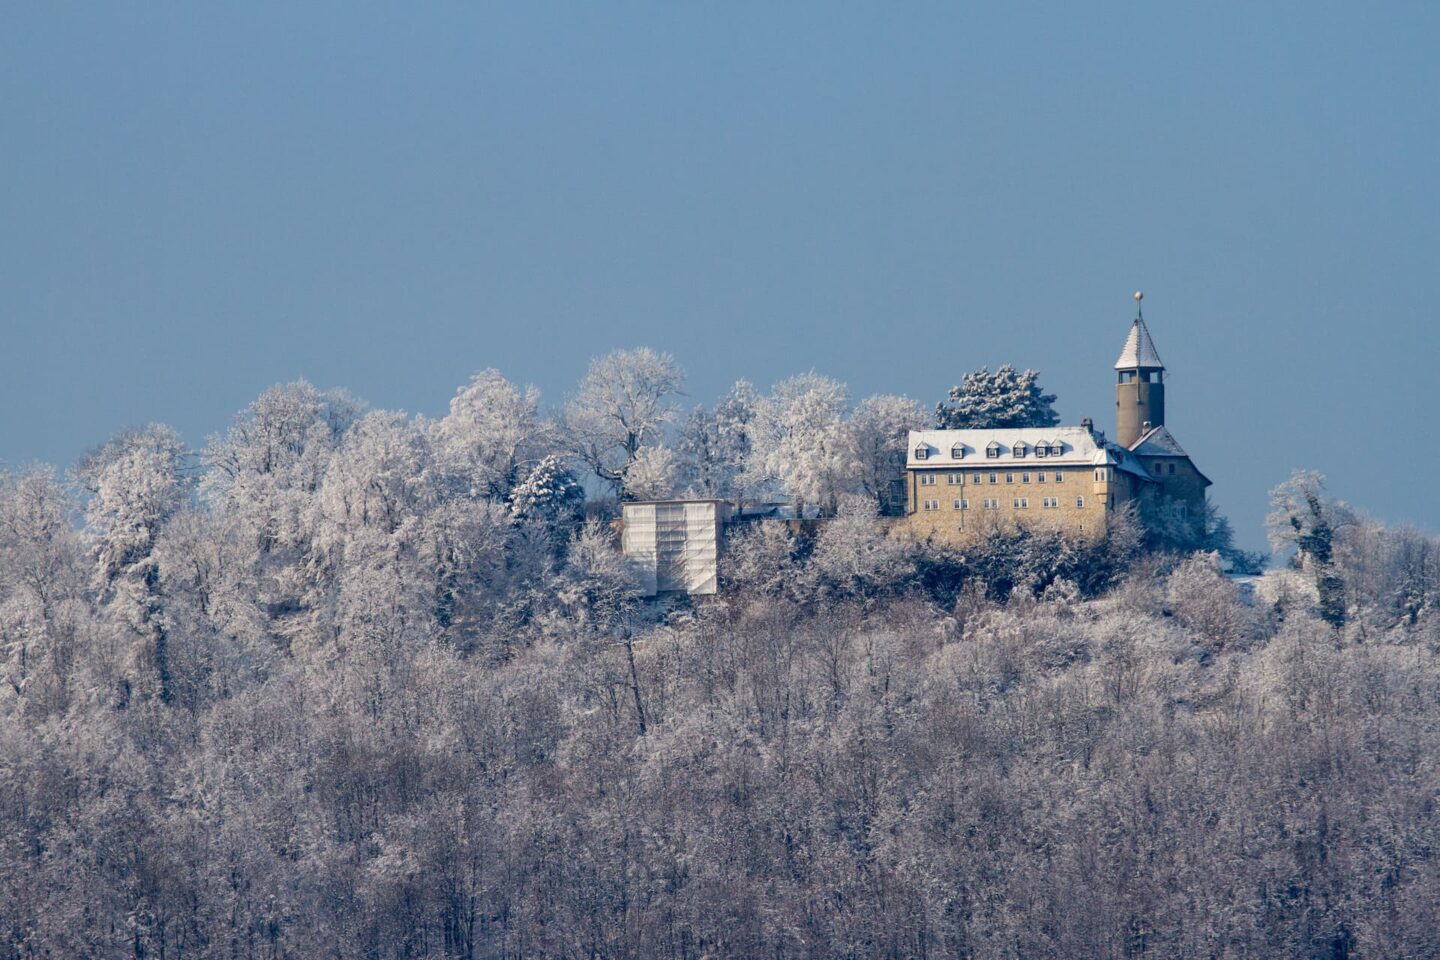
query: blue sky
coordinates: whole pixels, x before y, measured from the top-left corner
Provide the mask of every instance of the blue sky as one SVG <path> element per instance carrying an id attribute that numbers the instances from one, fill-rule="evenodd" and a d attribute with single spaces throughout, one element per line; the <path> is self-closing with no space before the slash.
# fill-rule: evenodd
<path id="1" fill-rule="evenodd" d="M 1259 546 L 1266 491 L 1299 466 L 1327 472 L 1333 491 L 1387 520 L 1436 529 L 1437 296 L 1439 292 L 1440 8 L 1433 4 L 1010 4 L 970 10 L 955 4 L 7 4 L 0 19 L 0 460 L 65 464 L 124 425 L 168 421 L 198 445 L 267 385 L 303 376 L 322 386 L 343 386 L 377 406 L 437 414 L 471 372 L 491 365 L 561 401 L 593 355 L 621 345 L 670 350 L 688 369 L 691 401 L 708 403 L 742 375 L 760 385 L 812 368 L 849 383 L 853 396 L 901 391 L 933 405 L 966 369 L 1008 361 L 1041 369 L 1066 421 L 1113 422 L 1112 366 L 1142 288 L 1152 334 L 1169 368 L 1168 423 L 1214 482 L 1213 495 L 1248 545 Z"/>

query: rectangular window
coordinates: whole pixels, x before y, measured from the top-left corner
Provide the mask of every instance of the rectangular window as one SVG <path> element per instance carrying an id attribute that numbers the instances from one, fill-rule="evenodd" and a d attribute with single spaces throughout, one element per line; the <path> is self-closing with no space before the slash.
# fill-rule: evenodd
<path id="1" fill-rule="evenodd" d="M 1171 462 L 1168 466 L 1168 475 L 1174 475 L 1176 471 L 1176 467 L 1175 463 Z"/>
<path id="2" fill-rule="evenodd" d="M 979 472 L 972 474 L 972 484 L 977 485 L 981 483 L 981 476 Z"/>
<path id="3" fill-rule="evenodd" d="M 1083 509 L 1085 506 L 1085 500 L 1083 496 L 1078 496 L 1076 499 L 1076 507 Z"/>
<path id="4" fill-rule="evenodd" d="M 989 483 L 993 485 L 998 482 L 998 473 L 989 473 Z"/>
<path id="5" fill-rule="evenodd" d="M 1123 384 L 1127 384 L 1134 381 L 1136 375 L 1134 371 L 1121 371 L 1119 374 L 1119 382 Z"/>
<path id="6" fill-rule="evenodd" d="M 1054 482 L 1059 483 L 1063 482 L 1064 476 L 1065 475 L 1061 472 L 1056 471 L 1054 475 Z"/>
<path id="7" fill-rule="evenodd" d="M 968 500 L 963 498 L 953 500 L 953 508 L 956 510 L 968 510 Z"/>
<path id="8" fill-rule="evenodd" d="M 939 501 L 928 499 L 924 501 L 924 510 L 929 511 L 939 510 Z"/>
<path id="9" fill-rule="evenodd" d="M 1028 498 L 1015 498 L 1013 501 L 1014 508 L 1019 509 L 1024 509 L 1028 508 Z"/>
<path id="10" fill-rule="evenodd" d="M 1036 478 L 1039 483 L 1046 483 L 1046 473 L 1042 471 L 1043 472 L 1038 472 Z"/>
<path id="11" fill-rule="evenodd" d="M 1027 484 L 1031 482 L 1031 476 L 1029 472 L 1025 472 L 1021 474 L 1022 482 L 1023 483 Z"/>
<path id="12" fill-rule="evenodd" d="M 959 474 L 951 473 L 947 475 L 947 485 L 954 485 L 963 482 L 963 477 Z"/>
<path id="13" fill-rule="evenodd" d="M 1047 509 L 1058 508 L 1058 498 L 1050 497 L 1045 497 L 1042 502 L 1042 507 Z"/>
<path id="14" fill-rule="evenodd" d="M 933 474 L 927 473 L 925 474 L 921 474 L 920 479 L 920 484 L 925 486 L 934 485 L 936 484 L 936 476 Z"/>
<path id="15" fill-rule="evenodd" d="M 983 509 L 990 510 L 998 509 L 998 499 L 990 498 L 985 498 L 983 504 Z"/>
<path id="16" fill-rule="evenodd" d="M 1007 472 L 1005 476 L 1005 482 L 1008 484 L 1013 484 L 1015 481 L 1015 476 L 1013 472 Z"/>

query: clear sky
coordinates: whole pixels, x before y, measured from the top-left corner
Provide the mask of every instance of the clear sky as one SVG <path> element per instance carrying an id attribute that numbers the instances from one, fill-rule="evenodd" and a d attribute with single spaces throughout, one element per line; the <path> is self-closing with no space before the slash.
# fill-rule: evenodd
<path id="1" fill-rule="evenodd" d="M 1440 4 L 1406 4 L 562 4 L 248 3 L 9 3 L 0 13 L 0 460 L 66 464 L 122 426 L 167 421 L 198 445 L 267 385 L 299 377 L 346 388 L 374 405 L 437 415 L 469 373 L 492 365 L 559 402 L 595 353 L 642 344 L 672 352 L 688 370 L 691 400 L 708 403 L 742 375 L 761 386 L 812 368 L 847 382 L 854 396 L 901 391 L 933 405 L 967 368 L 1008 361 L 1040 369 L 1066 420 L 1114 424 L 1112 366 L 1143 288 L 1147 320 L 1169 371 L 1168 424 L 1216 484 L 1211 492 L 1249 546 L 1259 546 L 1266 491 L 1301 465 L 1328 473 L 1333 491 L 1387 520 L 1440 528 L 1436 302 L 1440 300 Z"/>

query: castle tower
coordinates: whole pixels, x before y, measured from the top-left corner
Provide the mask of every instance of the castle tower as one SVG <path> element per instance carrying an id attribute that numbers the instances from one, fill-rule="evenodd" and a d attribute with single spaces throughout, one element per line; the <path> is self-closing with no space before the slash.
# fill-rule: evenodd
<path id="1" fill-rule="evenodd" d="M 1116 441 L 1127 448 L 1132 446 L 1151 428 L 1163 425 L 1165 419 L 1164 368 L 1152 341 L 1140 310 L 1141 292 L 1136 292 L 1137 314 L 1114 368 L 1117 372 L 1117 406 Z"/>

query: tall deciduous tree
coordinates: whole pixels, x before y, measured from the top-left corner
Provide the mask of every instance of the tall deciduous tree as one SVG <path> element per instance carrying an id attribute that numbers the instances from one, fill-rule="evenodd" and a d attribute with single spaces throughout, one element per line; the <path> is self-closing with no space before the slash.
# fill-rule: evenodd
<path id="1" fill-rule="evenodd" d="M 851 457 L 856 467 L 856 488 L 883 509 L 889 506 L 901 481 L 906 460 L 906 450 L 909 431 L 925 429 L 928 417 L 918 403 L 906 397 L 886 394 L 869 397 L 859 403 L 846 424 Z"/>
<path id="2" fill-rule="evenodd" d="M 593 360 L 574 397 L 566 404 L 563 420 L 564 437 L 577 458 L 612 489 L 617 498 L 625 493 L 625 476 L 643 448 L 660 441 L 664 427 L 673 420 L 676 412 L 672 400 L 684 387 L 684 373 L 672 357 L 644 347 L 632 350 L 619 350 Z"/>
<path id="3" fill-rule="evenodd" d="M 121 697 L 127 703 L 132 693 L 169 703 L 172 697 L 168 625 L 165 617 L 155 548 L 164 526 L 185 502 L 187 479 L 184 466 L 189 452 L 177 433 L 167 426 L 157 424 L 120 434 L 83 460 L 77 468 L 77 475 L 90 494 L 84 514 L 94 543 L 96 584 L 104 599 L 113 625 L 126 638 Z"/>
<path id="4" fill-rule="evenodd" d="M 533 387 L 517 388 L 497 370 L 488 369 L 477 374 L 452 398 L 447 416 L 433 424 L 431 431 L 438 467 L 472 497 L 482 497 L 503 502 L 528 469 L 550 452 L 554 441 L 554 427 L 539 413 L 540 393 Z"/>
<path id="5" fill-rule="evenodd" d="M 854 454 L 845 431 L 846 390 L 842 383 L 812 372 L 784 380 L 757 404 L 751 437 L 752 447 L 745 472 L 751 486 L 762 487 L 768 483 L 776 484 L 793 499 L 799 511 L 812 504 L 827 514 L 833 514 L 839 498 L 855 474 Z"/>
<path id="6" fill-rule="evenodd" d="M 951 388 L 948 401 L 937 405 L 936 420 L 940 429 L 970 429 L 1044 427 L 1059 424 L 1059 417 L 1053 407 L 1056 395 L 1044 393 L 1038 383 L 1039 372 L 1030 368 L 1020 373 L 1008 362 L 992 373 L 984 366 L 975 371 L 965 374 L 961 384 Z"/>

